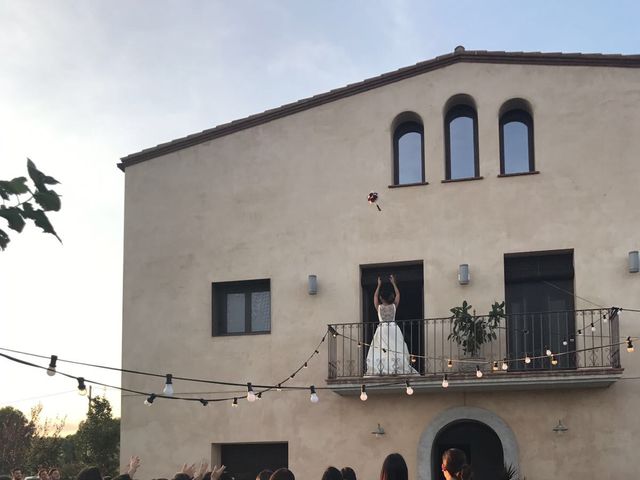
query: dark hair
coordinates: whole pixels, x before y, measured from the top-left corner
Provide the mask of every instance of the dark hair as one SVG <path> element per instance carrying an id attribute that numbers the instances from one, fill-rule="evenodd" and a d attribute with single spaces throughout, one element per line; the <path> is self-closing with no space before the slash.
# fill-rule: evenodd
<path id="1" fill-rule="evenodd" d="M 44 472 L 48 477 L 48 472 L 46 468 L 39 468 L 37 474 L 38 477 L 40 474 Z"/>
<path id="2" fill-rule="evenodd" d="M 60 473 L 58 468 L 54 467 L 50 469 L 48 473 L 50 475 L 52 475 L 53 472 L 56 471 L 59 473 Z"/>
<path id="3" fill-rule="evenodd" d="M 380 480 L 408 480 L 408 469 L 404 458 L 398 453 L 388 454 L 383 463 L 380 475 Z"/>
<path id="4" fill-rule="evenodd" d="M 202 478 L 202 480 L 211 480 L 211 476 L 212 472 L 210 471 L 208 472 L 206 472 Z M 167 479 L 155 479 L 158 480 L 169 480 Z"/>
<path id="5" fill-rule="evenodd" d="M 393 289 L 386 285 L 381 288 L 379 295 L 381 300 L 383 300 L 386 302 L 390 304 L 394 302 L 395 297 L 395 293 Z"/>
<path id="6" fill-rule="evenodd" d="M 342 473 L 336 468 L 332 466 L 329 466 L 325 471 L 322 476 L 322 480 L 342 480 L 343 478 Z"/>
<path id="7" fill-rule="evenodd" d="M 287 468 L 279 468 L 271 475 L 270 480 L 295 480 L 295 477 L 293 473 Z"/>
<path id="8" fill-rule="evenodd" d="M 94 466 L 90 466 L 92 467 L 87 467 L 81 470 L 77 475 L 76 480 L 102 480 L 102 476 L 98 467 Z"/>
<path id="9" fill-rule="evenodd" d="M 263 470 L 259 472 L 256 478 L 256 480 L 269 480 L 273 473 L 273 471 L 269 469 L 263 469 Z"/>
<path id="10" fill-rule="evenodd" d="M 445 470 L 459 480 L 467 480 L 471 479 L 472 475 L 471 469 L 467 462 L 466 454 L 461 449 L 452 448 L 445 451 L 442 456 L 442 463 Z"/>
<path id="11" fill-rule="evenodd" d="M 188 474 L 179 472 L 174 475 L 173 480 L 191 480 L 191 478 Z"/>
<path id="12" fill-rule="evenodd" d="M 20 471 L 22 474 L 22 469 L 18 467 L 14 467 L 16 468 L 11 469 L 10 473 L 13 475 L 16 471 Z"/>
<path id="13" fill-rule="evenodd" d="M 343 479 L 346 480 L 356 480 L 356 475 L 354 470 L 350 467 L 343 467 L 341 471 Z"/>

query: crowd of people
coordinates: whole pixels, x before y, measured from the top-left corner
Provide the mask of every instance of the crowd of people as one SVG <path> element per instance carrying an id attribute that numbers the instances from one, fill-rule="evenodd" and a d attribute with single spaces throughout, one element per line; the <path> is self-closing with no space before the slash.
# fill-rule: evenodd
<path id="1" fill-rule="evenodd" d="M 447 480 L 469 480 L 473 477 L 465 453 L 461 450 L 453 448 L 444 452 L 441 465 L 443 477 Z M 200 466 L 184 464 L 182 469 L 173 476 L 171 480 L 221 480 L 226 467 L 214 465 L 210 470 L 208 464 L 203 462 Z M 394 453 L 387 456 L 382 465 L 379 480 L 408 480 L 408 469 L 404 458 L 398 453 Z M 130 459 L 127 467 L 123 473 L 114 478 L 102 476 L 98 467 L 88 467 L 84 469 L 77 475 L 76 480 L 132 480 L 140 465 L 140 458 L 135 456 Z M 349 467 L 345 467 L 340 470 L 330 465 L 322 475 L 321 480 L 357 480 L 355 471 Z M 256 480 L 295 480 L 295 474 L 287 468 L 280 468 L 274 471 L 264 469 L 258 473 Z M 49 470 L 41 469 L 33 480 L 60 480 L 60 472 L 55 467 Z M 5 476 L 1 480 L 30 480 L 30 477 L 24 478 L 20 469 L 16 468 L 11 471 L 11 477 Z M 170 480 L 167 478 L 158 478 L 157 480 Z M 306 473 L 305 478 L 309 477 Z"/>

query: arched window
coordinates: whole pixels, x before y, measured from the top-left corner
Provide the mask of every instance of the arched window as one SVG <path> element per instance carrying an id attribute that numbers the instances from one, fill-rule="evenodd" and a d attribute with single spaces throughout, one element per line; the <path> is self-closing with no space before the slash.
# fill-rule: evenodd
<path id="1" fill-rule="evenodd" d="M 525 109 L 519 108 L 513 108 L 500 115 L 499 127 L 500 135 L 500 151 L 501 175 L 534 172 L 533 121 L 531 116 Z"/>
<path id="2" fill-rule="evenodd" d="M 468 103 L 453 105 L 447 112 L 445 118 L 445 139 L 446 173 L 446 180 L 455 180 L 479 177 L 478 135 L 477 116 L 475 108 Z"/>
<path id="3" fill-rule="evenodd" d="M 404 114 L 398 118 L 402 121 L 395 127 L 393 140 L 394 154 L 394 185 L 401 185 L 421 183 L 425 183 L 424 160 L 424 129 L 422 123 L 415 114 L 411 114 L 410 119 Z"/>

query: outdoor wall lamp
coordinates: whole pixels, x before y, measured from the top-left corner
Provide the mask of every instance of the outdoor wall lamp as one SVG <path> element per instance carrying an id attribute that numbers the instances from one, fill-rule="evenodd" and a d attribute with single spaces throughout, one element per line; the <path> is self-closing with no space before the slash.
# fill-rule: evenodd
<path id="1" fill-rule="evenodd" d="M 381 438 L 381 436 L 385 435 L 385 431 L 383 427 L 378 423 L 377 425 L 377 429 L 374 431 L 370 433 L 374 435 L 375 435 L 376 438 Z"/>
<path id="2" fill-rule="evenodd" d="M 470 276 L 469 265 L 467 264 L 461 264 L 460 266 L 459 264 L 458 275 L 458 281 L 460 285 L 465 285 L 469 284 L 470 280 Z"/>
<path id="3" fill-rule="evenodd" d="M 639 251 L 635 250 L 637 251 L 630 251 L 629 254 L 629 258 L 628 262 L 629 266 L 629 273 L 636 273 L 640 272 L 640 255 Z"/>
<path id="4" fill-rule="evenodd" d="M 558 420 L 558 424 L 551 430 L 557 434 L 561 434 L 567 431 L 568 431 L 568 427 L 564 426 L 561 420 Z"/>
<path id="5" fill-rule="evenodd" d="M 316 295 L 318 286 L 317 283 L 317 276 L 315 275 L 309 275 L 308 278 L 308 294 L 311 295 Z"/>

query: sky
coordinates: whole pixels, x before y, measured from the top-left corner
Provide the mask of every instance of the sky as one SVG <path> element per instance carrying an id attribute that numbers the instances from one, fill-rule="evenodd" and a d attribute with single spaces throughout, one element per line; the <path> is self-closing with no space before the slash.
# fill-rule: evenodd
<path id="1" fill-rule="evenodd" d="M 121 364 L 122 259 L 124 174 L 115 166 L 121 156 L 201 130 L 450 52 L 458 45 L 480 50 L 590 52 L 640 54 L 640 34 L 637 30 L 640 1 L 599 2 L 583 0 L 496 1 L 308 0 L 303 1 L 83 0 L 0 0 L 0 180 L 26 175 L 27 156 L 42 170 L 62 182 L 56 189 L 62 196 L 62 210 L 49 216 L 63 243 L 29 225 L 21 235 L 4 228 L 13 238 L 6 251 L 0 253 L 0 347 L 117 367 Z M 48 418 L 67 417 L 67 432 L 72 432 L 86 412 L 87 398 L 77 395 L 75 382 L 0 359 L 0 406 L 12 405 L 26 412 L 40 401 Z M 59 370 L 116 385 L 120 382 L 118 373 L 60 364 Z M 119 392 L 100 388 L 93 393 L 105 394 L 119 413 Z"/>

